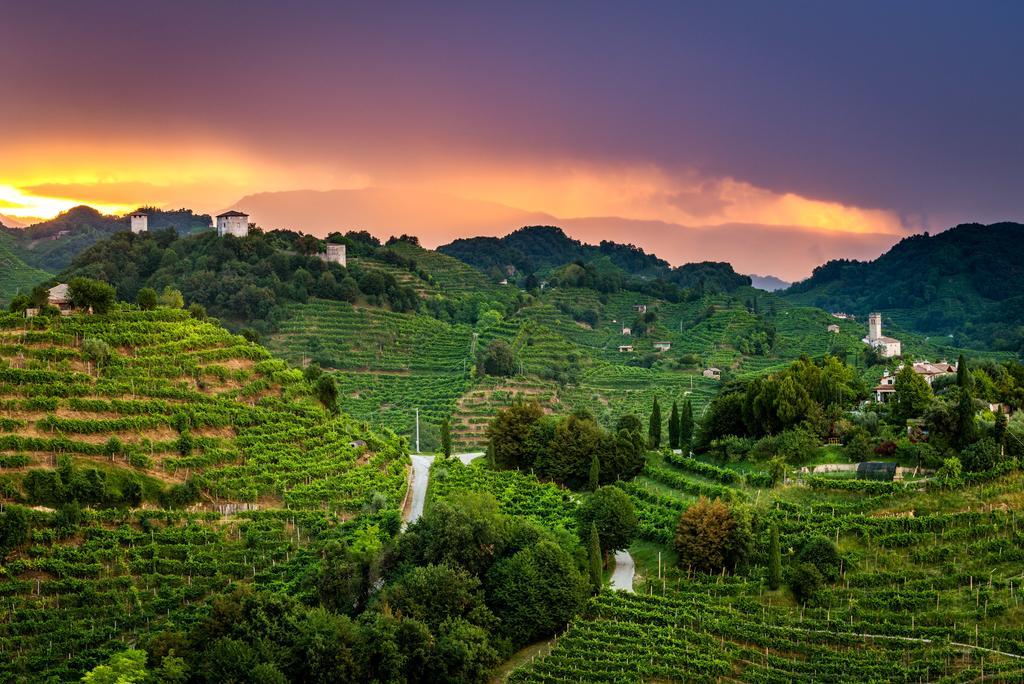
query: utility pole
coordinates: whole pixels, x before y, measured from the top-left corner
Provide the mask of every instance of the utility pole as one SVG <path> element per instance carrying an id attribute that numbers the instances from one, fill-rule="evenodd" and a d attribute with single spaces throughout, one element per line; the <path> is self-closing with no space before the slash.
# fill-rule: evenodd
<path id="1" fill-rule="evenodd" d="M 417 407 L 416 412 L 416 453 L 420 453 L 420 437 L 419 414 L 419 410 Z"/>

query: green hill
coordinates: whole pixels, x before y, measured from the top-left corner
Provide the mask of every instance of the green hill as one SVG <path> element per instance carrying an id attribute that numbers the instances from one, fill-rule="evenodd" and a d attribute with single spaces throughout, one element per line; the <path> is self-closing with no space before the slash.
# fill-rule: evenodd
<path id="1" fill-rule="evenodd" d="M 841 260 L 829 262 L 815 269 L 811 277 L 791 287 L 783 293 L 788 300 L 829 310 L 865 315 L 871 311 L 880 311 L 899 326 L 932 337 L 950 336 L 955 344 L 1021 353 L 1024 349 L 1024 297 L 1020 294 L 1024 281 L 1024 253 L 1017 247 L 1024 236 L 1024 225 L 1017 223 L 999 223 L 991 225 L 964 224 L 934 235 L 924 234 L 906 238 L 876 260 L 869 262 Z"/>
<path id="2" fill-rule="evenodd" d="M 555 269 L 572 263 L 587 264 L 604 262 L 623 279 L 635 278 L 643 280 L 658 279 L 691 289 L 701 283 L 704 288 L 713 291 L 728 292 L 742 286 L 752 284 L 750 278 L 735 273 L 729 264 L 710 262 L 688 264 L 673 269 L 667 262 L 632 245 L 603 241 L 598 245 L 590 245 L 568 237 L 560 228 L 551 226 L 528 226 L 515 231 L 502 238 L 485 237 L 463 238 L 438 248 L 439 252 L 450 255 L 473 266 L 499 280 L 510 274 L 546 274 Z"/>
<path id="3" fill-rule="evenodd" d="M 93 244 L 116 233 L 129 230 L 129 220 L 127 216 L 121 217 L 103 215 L 90 207 L 80 206 L 71 209 L 50 220 L 19 229 L 0 227 L 0 231 L 12 239 L 14 251 L 27 263 L 38 268 L 55 272 L 67 267 L 75 256 Z M 210 229 L 212 219 L 209 215 L 195 214 L 190 210 L 184 209 L 168 211 L 148 207 L 139 209 L 148 215 L 148 230 L 157 231 L 172 227 L 181 235 Z"/>

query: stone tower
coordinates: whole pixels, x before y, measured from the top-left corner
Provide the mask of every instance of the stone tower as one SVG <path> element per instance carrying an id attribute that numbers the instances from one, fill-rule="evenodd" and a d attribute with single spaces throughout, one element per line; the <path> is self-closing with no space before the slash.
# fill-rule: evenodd
<path id="1" fill-rule="evenodd" d="M 881 313 L 869 313 L 868 324 L 869 329 L 868 334 L 868 339 L 872 341 L 878 340 L 882 337 L 881 328 Z"/>
<path id="2" fill-rule="evenodd" d="M 246 237 L 248 234 L 248 215 L 242 212 L 234 211 L 229 211 L 216 216 L 217 232 L 218 236 L 231 235 L 238 237 Z"/>
<path id="3" fill-rule="evenodd" d="M 143 233 L 148 231 L 148 217 L 145 213 L 137 212 L 132 214 L 130 218 L 131 226 L 131 232 L 135 234 Z"/>

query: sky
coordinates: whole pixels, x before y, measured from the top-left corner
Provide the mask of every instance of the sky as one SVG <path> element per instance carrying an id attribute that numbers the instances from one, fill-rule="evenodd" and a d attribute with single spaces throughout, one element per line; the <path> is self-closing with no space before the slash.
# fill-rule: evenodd
<path id="1" fill-rule="evenodd" d="M 25 223 L 84 203 L 115 214 L 146 204 L 211 212 L 258 203 L 266 213 L 252 217 L 259 224 L 324 232 L 326 227 L 416 231 L 429 247 L 459 234 L 500 234 L 517 228 L 516 218 L 549 217 L 578 237 L 610 236 L 675 260 L 726 259 L 746 271 L 801 278 L 826 257 L 873 257 L 905 235 L 970 222 L 1024 219 L 1024 42 L 1019 38 L 1024 2 L 724 2 L 718 3 L 486 2 L 136 2 L 79 0 L 13 4 L 3 9 L 0 32 L 0 215 Z M 406 207 L 400 222 L 384 210 L 322 201 L 315 215 L 290 220 L 289 191 L 364 191 L 371 189 Z M 278 193 L 275 206 L 243 199 L 258 193 Z"/>

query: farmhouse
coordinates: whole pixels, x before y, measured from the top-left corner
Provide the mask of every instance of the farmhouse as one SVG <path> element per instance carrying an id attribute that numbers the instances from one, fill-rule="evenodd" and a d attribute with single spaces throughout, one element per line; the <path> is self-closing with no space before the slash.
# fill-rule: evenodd
<path id="1" fill-rule="evenodd" d="M 835 324 L 831 324 L 827 326 L 827 332 L 832 333 L 838 334 L 840 332 L 840 328 L 839 325 Z"/>
<path id="2" fill-rule="evenodd" d="M 886 358 L 896 357 L 901 355 L 901 345 L 900 341 L 894 338 L 888 337 L 882 335 L 881 318 L 881 313 L 874 312 L 869 315 L 868 334 L 862 341 L 878 350 L 881 355 Z"/>
<path id="3" fill-rule="evenodd" d="M 854 316 L 844 312 L 832 312 L 831 315 L 832 317 L 843 320 L 855 320 Z"/>
<path id="4" fill-rule="evenodd" d="M 665 341 L 658 342 L 654 342 L 653 345 L 654 349 L 658 351 L 666 351 L 670 350 L 671 346 L 671 342 Z"/>
<path id="5" fill-rule="evenodd" d="M 935 378 L 943 375 L 956 374 L 957 366 L 944 361 L 937 363 L 923 361 L 913 363 L 913 370 L 925 380 L 930 386 Z M 875 401 L 881 403 L 887 401 L 895 391 L 895 374 L 885 370 L 878 386 L 874 387 Z M 902 364 L 897 367 L 896 372 L 900 371 L 905 366 Z"/>
<path id="6" fill-rule="evenodd" d="M 647 312 L 647 308 L 646 304 L 636 304 L 635 303 L 634 308 L 637 312 L 642 314 Z"/>
<path id="7" fill-rule="evenodd" d="M 218 236 L 231 235 L 238 237 L 247 237 L 249 228 L 248 215 L 242 212 L 232 210 L 218 215 L 216 219 L 217 232 Z"/>
<path id="8" fill-rule="evenodd" d="M 624 336 L 631 336 L 631 327 L 625 326 L 623 326 L 621 330 L 621 334 Z"/>
<path id="9" fill-rule="evenodd" d="M 703 371 L 702 376 L 716 380 L 721 380 L 721 370 L 716 367 L 709 367 Z"/>
<path id="10" fill-rule="evenodd" d="M 633 352 L 633 345 L 620 345 L 617 350 L 621 353 L 628 353 Z"/>

